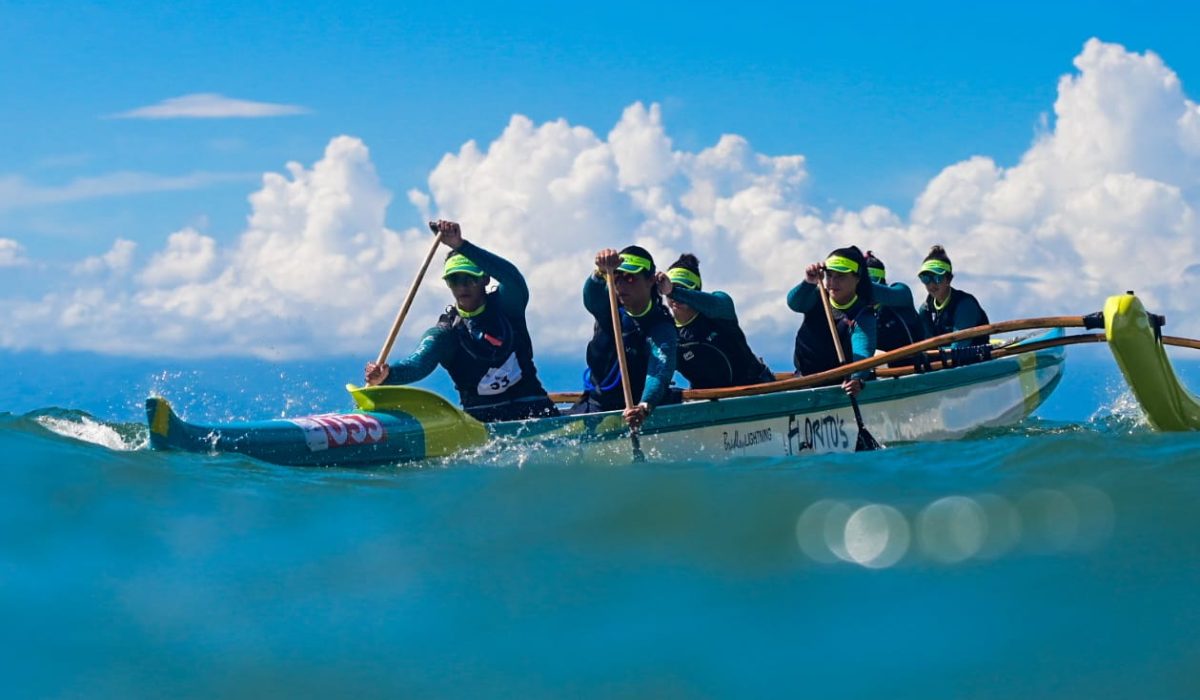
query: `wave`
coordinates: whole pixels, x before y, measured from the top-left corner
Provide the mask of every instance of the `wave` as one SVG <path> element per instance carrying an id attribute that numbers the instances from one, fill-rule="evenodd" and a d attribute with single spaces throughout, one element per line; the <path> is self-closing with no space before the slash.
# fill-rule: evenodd
<path id="1" fill-rule="evenodd" d="M 115 451 L 134 451 L 148 448 L 148 429 L 144 425 L 128 423 L 107 423 L 81 411 L 70 411 L 51 410 L 38 413 L 31 418 L 43 427 L 58 435 L 102 446 Z"/>

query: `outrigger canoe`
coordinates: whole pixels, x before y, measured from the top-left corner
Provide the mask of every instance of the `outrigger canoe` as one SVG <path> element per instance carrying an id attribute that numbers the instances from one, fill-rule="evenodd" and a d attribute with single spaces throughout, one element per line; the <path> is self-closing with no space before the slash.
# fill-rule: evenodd
<path id="1" fill-rule="evenodd" d="M 1161 335 L 1163 317 L 1148 313 L 1138 298 L 1131 291 L 1125 294 L 1108 297 L 1104 311 L 1105 330 L 1110 349 L 1127 382 L 1142 408 L 1151 426 L 1160 431 L 1181 431 L 1200 430 L 1200 400 L 1185 387 L 1177 376 L 1165 351 L 1164 344 L 1197 348 L 1196 342 L 1187 339 Z"/>
<path id="2" fill-rule="evenodd" d="M 981 427 L 1013 425 L 1031 414 L 1054 391 L 1064 372 L 1063 325 L 1081 326 L 1080 317 L 1058 317 L 1003 324 L 950 334 L 811 377 L 800 377 L 744 388 L 686 391 L 684 403 L 660 406 L 640 429 L 640 449 L 650 460 L 715 460 L 744 456 L 791 456 L 854 451 L 857 428 L 847 396 L 838 386 L 811 386 L 832 381 L 849 373 L 974 335 L 1025 328 L 1052 328 L 1040 338 L 996 352 L 993 360 L 921 373 L 886 368 L 857 397 L 868 429 L 882 443 L 955 439 Z M 154 396 L 146 401 L 151 448 L 211 453 L 237 453 L 274 463 L 309 466 L 389 464 L 437 458 L 469 450 L 539 445 L 573 447 L 627 461 L 631 455 L 629 433 L 620 411 L 486 424 L 478 422 L 436 394 L 411 386 L 349 388 L 358 411 L 226 424 L 192 424 L 175 415 L 166 399 Z"/>

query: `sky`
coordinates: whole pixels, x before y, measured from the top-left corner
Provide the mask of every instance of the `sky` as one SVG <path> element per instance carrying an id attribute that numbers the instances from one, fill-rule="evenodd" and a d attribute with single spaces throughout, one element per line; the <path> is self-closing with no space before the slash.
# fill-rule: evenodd
<path id="1" fill-rule="evenodd" d="M 1200 277 L 1200 110 L 1195 103 L 1200 61 L 1193 36 L 1200 8 L 1189 3 L 753 3 L 457 4 L 303 3 L 34 3 L 0 2 L 0 350 L 81 350 L 123 356 L 254 356 L 279 359 L 376 354 L 430 241 L 422 221 L 438 215 L 462 221 L 466 237 L 518 263 L 531 285 L 530 323 L 539 356 L 580 357 L 591 326 L 578 294 L 596 249 L 639 242 L 664 265 L 686 250 L 699 255 L 706 288 L 728 290 L 755 348 L 783 368 L 800 317 L 786 310 L 783 298 L 808 264 L 851 242 L 874 251 L 888 264 L 890 280 L 910 283 L 929 245 L 944 244 L 955 262 L 957 286 L 977 295 L 993 319 L 1095 312 L 1108 295 L 1135 288 L 1177 335 L 1200 335 L 1192 289 Z M 450 296 L 431 274 L 400 336 L 403 349 L 430 325 Z"/>

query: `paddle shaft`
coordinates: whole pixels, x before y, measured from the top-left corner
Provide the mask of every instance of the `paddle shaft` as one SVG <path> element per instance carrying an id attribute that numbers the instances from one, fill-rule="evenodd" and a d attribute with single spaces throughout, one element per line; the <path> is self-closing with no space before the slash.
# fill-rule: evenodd
<path id="1" fill-rule="evenodd" d="M 840 366 L 846 363 L 845 352 L 838 336 L 832 307 L 828 292 L 823 279 L 818 278 L 819 293 L 825 313 L 825 315 L 838 358 Z"/>
<path id="2" fill-rule="evenodd" d="M 609 270 L 606 274 L 606 283 L 610 308 L 610 313 L 621 381 L 626 409 L 631 409 L 634 405 L 626 355 L 618 302 L 615 289 L 615 275 Z M 630 438 L 635 461 L 644 461 L 644 455 L 641 450 L 638 430 L 631 426 L 630 433 Z"/>
<path id="3" fill-rule="evenodd" d="M 845 352 L 838 335 L 832 306 L 828 291 L 825 286 L 823 277 L 818 277 L 819 293 L 824 309 L 832 340 L 836 350 L 840 366 L 844 366 L 846 362 Z M 858 402 L 854 395 L 848 395 L 859 432 L 860 443 L 865 442 L 869 445 L 875 442 L 869 434 L 865 427 Z M 873 449 L 872 446 L 865 449 Z"/>
<path id="4" fill-rule="evenodd" d="M 409 310 L 429 265 L 442 240 L 442 233 L 438 231 L 430 248 L 416 276 L 411 285 L 403 304 L 398 313 L 376 361 L 377 366 L 385 363 L 404 320 Z"/>
<path id="5" fill-rule="evenodd" d="M 606 273 L 606 283 L 610 307 L 610 313 L 613 332 L 620 373 L 626 410 L 634 406 L 630 380 L 628 374 L 628 366 L 623 339 L 623 335 L 613 274 L 611 271 Z"/>

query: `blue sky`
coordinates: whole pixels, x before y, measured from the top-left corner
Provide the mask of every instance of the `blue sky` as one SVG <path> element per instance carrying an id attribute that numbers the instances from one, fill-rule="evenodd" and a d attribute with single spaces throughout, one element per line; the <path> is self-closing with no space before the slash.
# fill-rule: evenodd
<path id="1" fill-rule="evenodd" d="M 804 154 L 806 175 L 800 197 L 821 213 L 880 204 L 904 218 L 934 177 L 948 166 L 982 154 L 1002 167 L 1014 166 L 1052 115 L 1059 84 L 1089 37 L 1120 45 L 1133 55 L 1153 51 L 1183 80 L 1183 93 L 1200 74 L 1200 53 L 1193 49 L 1200 8 L 1188 3 L 836 3 L 819 5 L 699 3 L 524 4 L 214 3 L 191 5 L 128 3 L 9 3 L 0 4 L 0 181 L 19 193 L 6 202 L 0 184 L 0 238 L 18 242 L 27 258 L 51 264 L 104 254 L 118 237 L 136 242 L 147 255 L 171 233 L 190 226 L 224 244 L 240 237 L 263 172 L 281 172 L 288 160 L 312 165 L 339 134 L 362 139 L 381 184 L 396 195 L 384 222 L 397 232 L 419 224 L 419 212 L 402 201 L 409 188 L 429 189 L 428 179 L 441 158 L 474 138 L 483 147 L 499 137 L 514 113 L 540 124 L 560 118 L 603 135 L 637 102 L 657 105 L 675 150 L 699 153 L 727 133 L 741 135 L 759 155 Z M 131 119 L 112 116 L 199 92 L 302 108 L 305 113 L 268 118 Z M 108 178 L 117 173 L 136 173 L 146 181 L 175 177 L 174 189 L 27 203 L 20 192 L 58 189 L 84 178 Z"/>

